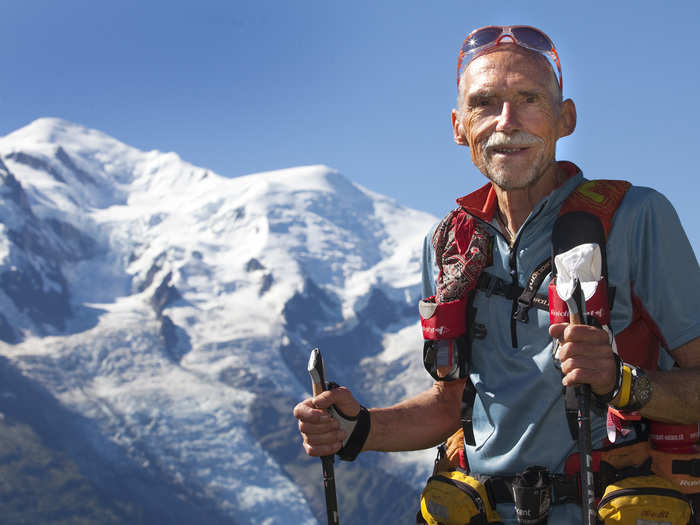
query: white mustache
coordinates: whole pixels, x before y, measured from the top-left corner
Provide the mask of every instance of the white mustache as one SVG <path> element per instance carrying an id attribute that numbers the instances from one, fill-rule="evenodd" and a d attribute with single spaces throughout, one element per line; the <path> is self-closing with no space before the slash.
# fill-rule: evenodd
<path id="1" fill-rule="evenodd" d="M 545 141 L 541 138 L 536 136 L 525 131 L 517 131 L 511 134 L 496 131 L 489 136 L 486 140 L 482 142 L 482 147 L 484 150 L 490 148 L 508 146 L 526 146 L 534 144 L 539 144 Z"/>

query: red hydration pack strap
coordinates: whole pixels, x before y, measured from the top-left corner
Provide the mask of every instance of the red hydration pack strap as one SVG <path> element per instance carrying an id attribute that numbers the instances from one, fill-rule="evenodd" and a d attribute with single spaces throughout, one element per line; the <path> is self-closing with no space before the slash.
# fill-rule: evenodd
<path id="1" fill-rule="evenodd" d="M 585 211 L 598 217 L 602 224 L 607 238 L 612 227 L 612 221 L 615 213 L 631 184 L 627 181 L 617 180 L 592 180 L 579 185 L 567 198 L 560 211 L 560 215 L 575 211 Z"/>
<path id="2" fill-rule="evenodd" d="M 615 337 L 619 355 L 623 361 L 648 370 L 655 370 L 658 365 L 658 354 L 660 345 L 666 347 L 666 343 L 657 326 L 638 298 L 632 292 L 633 318 L 630 324 Z M 631 184 L 625 181 L 613 180 L 593 180 L 580 185 L 567 199 L 559 214 L 563 214 L 572 211 L 584 211 L 594 214 L 601 220 L 607 237 L 610 231 L 614 214 Z M 552 308 L 550 303 L 550 317 Z"/>
<path id="3" fill-rule="evenodd" d="M 559 213 L 560 216 L 572 212 L 586 212 L 598 217 L 604 229 L 606 240 L 610 232 L 614 215 L 631 184 L 627 181 L 613 180 L 593 180 L 581 184 L 571 193 L 562 206 Z M 606 276 L 603 276 L 592 298 L 586 301 L 586 313 L 596 318 L 601 325 L 608 325 L 610 321 L 610 303 Z M 569 314 L 567 305 L 557 294 L 553 279 L 548 288 L 550 320 L 551 323 L 568 322 Z"/>
<path id="4" fill-rule="evenodd" d="M 660 346 L 668 347 L 656 324 L 646 310 L 639 299 L 632 292 L 633 318 L 630 324 L 615 337 L 620 358 L 624 361 L 647 370 L 656 370 L 658 366 L 658 355 Z"/>

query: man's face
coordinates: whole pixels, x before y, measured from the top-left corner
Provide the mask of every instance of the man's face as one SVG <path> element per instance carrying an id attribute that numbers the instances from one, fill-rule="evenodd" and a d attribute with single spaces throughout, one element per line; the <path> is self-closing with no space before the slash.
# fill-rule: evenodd
<path id="1" fill-rule="evenodd" d="M 472 160 L 476 167 L 497 185 L 506 190 L 525 188 L 537 182 L 554 160 L 556 140 L 574 130 L 567 119 L 570 108 L 560 102 L 555 78 L 545 59 L 513 44 L 503 44 L 475 59 L 468 66 L 460 83 L 462 106 L 457 112 L 453 112 L 453 124 L 456 142 L 470 146 Z"/>

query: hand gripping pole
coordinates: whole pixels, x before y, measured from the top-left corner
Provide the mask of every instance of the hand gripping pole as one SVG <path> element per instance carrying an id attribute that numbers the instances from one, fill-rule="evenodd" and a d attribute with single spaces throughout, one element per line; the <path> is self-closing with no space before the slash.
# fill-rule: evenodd
<path id="1" fill-rule="evenodd" d="M 321 457 L 322 465 L 328 524 L 331 525 L 338 525 L 339 521 L 335 482 L 334 471 L 334 455 Z M 314 348 L 311 353 L 308 364 L 308 371 L 311 377 L 313 392 L 314 397 L 318 395 L 327 389 L 322 358 L 318 348 Z"/>
<path id="2" fill-rule="evenodd" d="M 602 326 L 601 320 L 608 318 L 607 304 L 603 305 L 605 312 L 593 312 L 587 307 L 592 303 L 598 289 L 607 297 L 607 263 L 605 250 L 606 240 L 602 223 L 596 216 L 586 212 L 578 211 L 564 214 L 556 220 L 552 234 L 552 264 L 553 280 L 557 296 L 565 302 L 568 309 L 568 321 L 573 324 L 586 324 Z M 592 525 L 596 523 L 595 499 L 592 457 L 592 444 L 590 415 L 591 391 L 590 384 L 578 385 L 575 390 L 579 411 L 578 420 L 579 424 L 578 441 L 579 448 L 583 525 Z"/>

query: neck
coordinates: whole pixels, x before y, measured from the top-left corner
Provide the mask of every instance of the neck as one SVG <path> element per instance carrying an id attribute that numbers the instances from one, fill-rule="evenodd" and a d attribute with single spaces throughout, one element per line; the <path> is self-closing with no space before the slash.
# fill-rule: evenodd
<path id="1" fill-rule="evenodd" d="M 525 188 L 513 189 L 504 189 L 494 184 L 493 185 L 497 198 L 500 217 L 507 229 L 515 235 L 523 224 L 534 207 L 542 198 L 548 195 L 566 179 L 566 173 L 554 161 L 536 182 Z"/>

